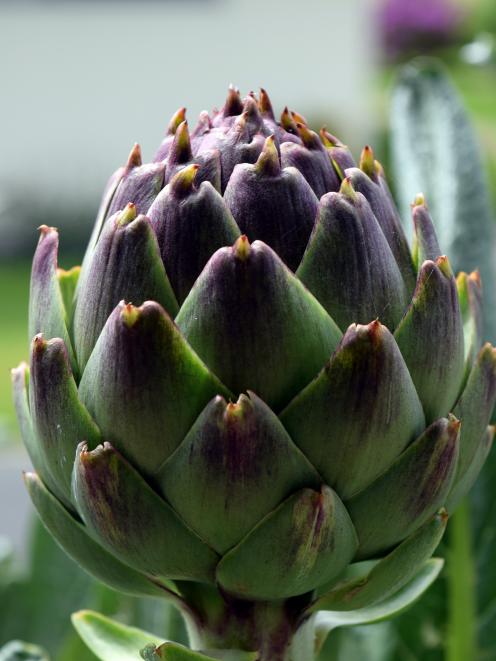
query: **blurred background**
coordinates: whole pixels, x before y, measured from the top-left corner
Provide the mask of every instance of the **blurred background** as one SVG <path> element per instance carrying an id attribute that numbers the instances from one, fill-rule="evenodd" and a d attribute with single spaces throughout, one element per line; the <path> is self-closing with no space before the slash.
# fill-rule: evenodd
<path id="1" fill-rule="evenodd" d="M 127 610 L 152 629 L 147 605 L 118 602 L 71 565 L 34 523 L 20 471 L 30 466 L 21 444 L 11 401 L 9 369 L 28 357 L 27 314 L 30 261 L 42 223 L 60 228 L 61 237 L 60 266 L 67 267 L 80 262 L 105 182 L 111 172 L 123 163 L 134 141 L 141 143 L 145 160 L 151 159 L 165 132 L 171 114 L 185 103 L 192 124 L 201 110 L 222 105 L 228 84 L 233 82 L 243 94 L 266 87 L 277 111 L 286 105 L 302 113 L 316 129 L 324 124 L 357 154 L 365 143 L 372 144 L 380 161 L 387 167 L 390 89 L 400 64 L 415 55 L 433 54 L 442 59 L 471 116 L 488 173 L 492 198 L 496 201 L 496 0 L 305 0 L 280 0 L 128 0 L 0 0 L 0 66 L 3 101 L 0 105 L 1 148 L 0 169 L 0 291 L 2 306 L 0 330 L 0 597 L 5 590 L 4 610 L 0 610 L 0 647 L 10 639 L 22 637 L 45 646 L 55 659 L 77 658 L 66 615 L 73 609 L 97 603 L 105 610 Z M 429 618 L 416 621 L 414 612 L 406 624 L 396 627 L 396 639 L 379 626 L 374 635 L 389 640 L 391 659 L 442 658 L 442 635 Z M 58 618 L 47 633 L 41 605 L 49 590 L 62 590 Z M 354 656 L 371 634 L 357 631 L 354 638 L 342 641 L 343 659 L 373 658 Z M 422 628 L 422 652 L 390 640 L 405 640 L 401 626 Z M 496 628 L 496 594 L 487 621 Z"/>

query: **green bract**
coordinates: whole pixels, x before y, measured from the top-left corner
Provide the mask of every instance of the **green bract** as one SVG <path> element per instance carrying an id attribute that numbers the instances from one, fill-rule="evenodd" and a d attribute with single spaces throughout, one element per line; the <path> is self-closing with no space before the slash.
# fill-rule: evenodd
<path id="1" fill-rule="evenodd" d="M 190 135 L 182 108 L 176 115 L 153 163 L 142 164 L 138 146 L 108 184 L 81 272 L 57 269 L 58 233 L 44 226 L 33 262 L 30 312 L 31 362 L 14 370 L 15 401 L 24 439 L 36 472 L 25 476 L 31 497 L 46 526 L 71 556 L 97 577 L 125 593 L 170 597 L 187 615 L 194 646 L 258 651 L 261 659 L 298 658 L 290 638 L 316 610 L 351 611 L 350 621 L 367 621 L 363 610 L 380 603 L 379 613 L 388 613 L 388 600 L 423 572 L 445 528 L 446 516 L 470 488 L 490 449 L 493 431 L 487 424 L 496 399 L 496 350 L 481 341 L 481 287 L 477 273 L 454 278 L 447 258 L 441 254 L 425 201 L 420 195 L 412 206 L 415 240 L 409 249 L 382 170 L 367 146 L 357 166 L 346 147 L 324 130 L 317 136 L 299 115 L 285 110 L 277 123 L 266 92 L 242 100 L 231 88 L 224 107 L 210 116 L 204 113 Z"/>

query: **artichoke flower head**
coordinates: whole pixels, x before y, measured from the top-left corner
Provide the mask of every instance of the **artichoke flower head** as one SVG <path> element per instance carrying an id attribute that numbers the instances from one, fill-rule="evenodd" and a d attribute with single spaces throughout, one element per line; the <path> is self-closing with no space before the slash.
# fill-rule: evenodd
<path id="1" fill-rule="evenodd" d="M 133 594 L 169 597 L 187 612 L 205 646 L 263 650 L 262 659 L 286 659 L 288 640 L 267 642 L 257 627 L 244 627 L 232 604 L 248 603 L 247 622 L 262 605 L 266 614 L 284 603 L 291 635 L 319 606 L 342 611 L 381 601 L 407 583 L 433 553 L 451 512 L 475 480 L 492 444 L 493 429 L 487 426 L 496 396 L 496 355 L 491 345 L 481 343 L 481 282 L 477 273 L 454 275 L 439 246 L 426 202 L 420 194 L 411 206 L 416 240 L 409 247 L 383 171 L 370 147 L 365 147 L 357 164 L 347 147 L 325 129 L 314 133 L 300 114 L 285 109 L 278 121 L 266 91 L 243 98 L 232 86 L 222 109 L 202 114 L 191 131 L 182 107 L 174 115 L 153 162 L 144 164 L 137 144 L 107 184 L 82 267 L 64 271 L 57 267 L 58 231 L 43 226 L 32 269 L 29 330 L 32 339 L 30 363 L 12 371 L 19 424 L 35 470 L 25 476 L 29 492 L 42 520 L 64 549 L 87 570 L 116 589 Z M 375 568 L 358 584 L 347 577 L 350 564 L 373 559 Z"/>

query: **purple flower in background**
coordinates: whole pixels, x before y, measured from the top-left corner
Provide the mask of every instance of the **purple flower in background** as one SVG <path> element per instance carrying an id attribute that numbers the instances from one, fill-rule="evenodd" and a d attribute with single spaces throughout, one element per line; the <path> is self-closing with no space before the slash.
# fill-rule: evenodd
<path id="1" fill-rule="evenodd" d="M 378 14 L 378 25 L 383 49 L 388 57 L 395 58 L 405 53 L 420 52 L 448 44 L 456 38 L 457 31 L 460 24 L 461 12 L 450 0 L 383 0 L 380 6 Z"/>

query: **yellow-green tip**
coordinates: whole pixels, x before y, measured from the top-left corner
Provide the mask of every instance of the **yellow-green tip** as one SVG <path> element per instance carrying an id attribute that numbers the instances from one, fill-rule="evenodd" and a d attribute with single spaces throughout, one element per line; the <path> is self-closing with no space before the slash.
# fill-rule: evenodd
<path id="1" fill-rule="evenodd" d="M 359 166 L 361 170 L 371 178 L 374 178 L 377 174 L 375 162 L 374 153 L 372 149 L 368 144 L 362 150 L 359 162 Z"/>
<path id="2" fill-rule="evenodd" d="M 121 314 L 121 318 L 124 324 L 129 328 L 133 327 L 140 315 L 139 308 L 135 307 L 130 303 L 126 303 L 122 305 Z"/>
<path id="3" fill-rule="evenodd" d="M 334 136 L 327 130 L 326 126 L 324 126 L 320 129 L 319 134 L 322 142 L 326 148 L 331 148 L 339 146 L 342 146 L 338 139 Z"/>
<path id="4" fill-rule="evenodd" d="M 255 165 L 255 169 L 259 174 L 263 174 L 275 176 L 280 173 L 280 167 L 279 156 L 275 141 L 275 136 L 272 134 L 266 138 L 263 149 Z"/>
<path id="5" fill-rule="evenodd" d="M 342 180 L 339 192 L 350 200 L 354 202 L 357 198 L 357 194 L 354 188 L 350 177 L 346 177 Z"/>
<path id="6" fill-rule="evenodd" d="M 244 261 L 249 257 L 251 246 L 247 236 L 242 234 L 236 241 L 233 246 L 233 250 L 235 255 L 239 260 Z"/>
<path id="7" fill-rule="evenodd" d="M 308 126 L 308 123 L 305 117 L 296 111 L 291 111 L 291 115 L 294 121 L 298 124 L 299 123 Z"/>
<path id="8" fill-rule="evenodd" d="M 137 216 L 137 210 L 135 205 L 133 202 L 129 202 L 126 206 L 120 213 L 116 220 L 116 224 L 119 228 L 127 225 L 133 221 L 134 221 Z"/>
<path id="9" fill-rule="evenodd" d="M 415 196 L 412 207 L 421 206 L 427 206 L 426 203 L 425 199 L 424 194 L 420 192 Z"/>
<path id="10" fill-rule="evenodd" d="M 197 173 L 200 167 L 200 164 L 192 164 L 185 167 L 175 174 L 170 183 L 171 190 L 175 193 L 183 195 L 188 193 L 192 190 Z"/>
<path id="11" fill-rule="evenodd" d="M 453 272 L 448 258 L 445 254 L 436 258 L 436 264 L 441 271 L 445 276 L 445 277 L 449 278 L 453 276 Z"/>
<path id="12" fill-rule="evenodd" d="M 297 122 L 296 125 L 297 132 L 303 143 L 307 148 L 315 147 L 316 139 L 319 140 L 314 132 L 305 124 L 301 122 Z"/>
<path id="13" fill-rule="evenodd" d="M 282 127 L 287 131 L 293 133 L 297 134 L 297 129 L 296 124 L 293 119 L 291 115 L 287 106 L 283 110 L 281 114 L 280 121 Z"/>
<path id="14" fill-rule="evenodd" d="M 186 107 L 181 107 L 172 116 L 168 125 L 168 132 L 167 130 L 168 135 L 175 135 L 176 131 L 180 124 L 184 122 L 186 118 Z"/>

